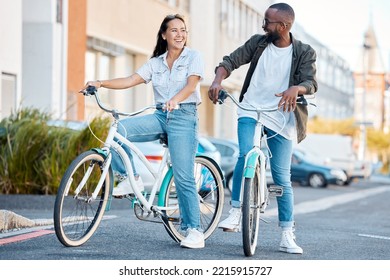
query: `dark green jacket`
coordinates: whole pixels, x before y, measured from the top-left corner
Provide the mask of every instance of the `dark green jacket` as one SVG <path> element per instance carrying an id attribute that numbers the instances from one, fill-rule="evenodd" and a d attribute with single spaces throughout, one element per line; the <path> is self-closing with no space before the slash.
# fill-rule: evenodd
<path id="1" fill-rule="evenodd" d="M 295 85 L 299 85 L 306 88 L 306 94 L 313 94 L 317 91 L 318 85 L 316 79 L 316 54 L 313 48 L 309 45 L 295 39 L 291 33 L 290 34 L 292 41 L 293 47 L 292 64 L 289 83 L 289 87 Z M 224 56 L 222 62 L 218 65 L 225 68 L 229 76 L 233 70 L 234 70 L 245 64 L 250 63 L 250 66 L 243 85 L 240 96 L 240 102 L 242 101 L 243 97 L 246 92 L 255 69 L 259 58 L 268 44 L 266 40 L 268 38 L 264 35 L 256 34 L 249 39 L 246 43 L 234 51 L 228 56 Z M 297 108 L 294 112 L 296 118 L 297 134 L 297 140 L 299 144 L 306 136 L 306 131 L 308 115 L 307 106 L 297 104 Z"/>

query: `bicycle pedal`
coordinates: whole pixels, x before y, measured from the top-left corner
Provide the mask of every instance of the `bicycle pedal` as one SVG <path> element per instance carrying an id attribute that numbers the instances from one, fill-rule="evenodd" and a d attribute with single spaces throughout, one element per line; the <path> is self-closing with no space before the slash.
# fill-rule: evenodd
<path id="1" fill-rule="evenodd" d="M 278 186 L 270 186 L 269 188 L 268 186 L 268 191 L 271 196 L 275 197 L 279 197 L 283 195 L 283 188 Z"/>
<path id="2" fill-rule="evenodd" d="M 223 231 L 226 232 L 241 232 L 240 228 L 232 228 L 234 229 L 223 228 Z"/>
<path id="3" fill-rule="evenodd" d="M 171 217 L 167 217 L 167 220 L 171 222 L 176 222 L 176 223 L 180 222 L 180 218 Z"/>
<path id="4" fill-rule="evenodd" d="M 126 198 L 131 199 L 135 197 L 134 194 L 126 194 L 124 195 L 112 195 L 113 198 L 117 199 L 121 199 Z"/>

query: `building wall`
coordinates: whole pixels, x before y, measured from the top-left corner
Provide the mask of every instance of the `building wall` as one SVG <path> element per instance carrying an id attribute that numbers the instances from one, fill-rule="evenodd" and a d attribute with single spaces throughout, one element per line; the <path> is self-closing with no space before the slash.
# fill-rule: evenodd
<path id="1" fill-rule="evenodd" d="M 130 75 L 150 58 L 154 47 L 158 28 L 165 15 L 179 13 L 185 16 L 189 31 L 188 46 L 201 51 L 205 61 L 205 76 L 201 84 L 203 102 L 199 108 L 201 134 L 232 139 L 236 138 L 236 109 L 235 104 L 215 105 L 210 102 L 207 92 L 214 77 L 214 70 L 223 57 L 241 45 L 253 34 L 263 33 L 262 26 L 263 15 L 266 9 L 273 1 L 239 0 L 142 0 L 39 0 L 33 1 L 26 0 L 19 2 L 23 4 L 24 17 L 23 22 L 23 103 L 47 110 L 62 118 L 72 120 L 85 120 L 93 114 L 100 112 L 93 99 L 87 99 L 76 92 L 89 80 L 106 79 Z M 293 31 L 297 38 L 309 43 L 316 49 L 318 57 L 318 76 L 320 87 L 317 96 L 317 108 L 310 114 L 333 118 L 346 118 L 352 115 L 354 102 L 353 77 L 343 59 L 333 55 L 331 51 L 302 30 L 298 28 Z M 141 85 L 132 89 L 112 92 L 108 90 L 101 90 L 103 99 L 108 104 L 121 110 L 132 111 L 154 101 L 151 85 Z M 242 86 L 248 65 L 236 69 L 222 84 L 226 89 L 237 96 Z M 57 3 L 63 3 L 61 12 L 62 20 L 58 22 Z"/>
<path id="2" fill-rule="evenodd" d="M 68 15 L 68 42 L 67 55 L 68 59 L 67 76 L 67 119 L 80 120 L 84 119 L 84 108 L 85 100 L 84 96 L 78 93 L 84 84 L 85 82 L 85 56 L 87 48 L 87 40 L 86 29 L 87 21 L 86 17 L 87 9 L 87 0 L 69 0 Z"/>
<path id="3" fill-rule="evenodd" d="M 63 118 L 66 110 L 66 92 L 67 42 L 67 0 L 58 1 L 48 0 L 39 0 L 33 1 L 27 0 L 23 0 L 23 53 L 22 57 L 23 63 L 22 100 L 23 106 L 38 108 L 49 113 L 52 113 L 53 117 Z M 57 4 L 62 3 L 62 6 Z"/>
<path id="4" fill-rule="evenodd" d="M 22 0 L 0 0 L 0 27 L 0 39 L 1 37 L 0 51 L 0 119 L 8 116 L 19 107 L 21 99 L 22 62 Z"/>

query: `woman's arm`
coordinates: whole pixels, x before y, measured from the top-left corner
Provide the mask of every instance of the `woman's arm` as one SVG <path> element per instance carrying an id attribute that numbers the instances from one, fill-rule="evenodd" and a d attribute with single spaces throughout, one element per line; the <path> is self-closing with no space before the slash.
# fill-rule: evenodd
<path id="1" fill-rule="evenodd" d="M 132 75 L 131 76 L 122 78 L 118 78 L 106 80 L 88 81 L 84 87 L 81 91 L 88 87 L 89 86 L 93 86 L 97 88 L 101 88 L 102 87 L 110 89 L 126 89 L 140 84 L 145 82 L 145 80 L 138 74 L 136 73 Z"/>

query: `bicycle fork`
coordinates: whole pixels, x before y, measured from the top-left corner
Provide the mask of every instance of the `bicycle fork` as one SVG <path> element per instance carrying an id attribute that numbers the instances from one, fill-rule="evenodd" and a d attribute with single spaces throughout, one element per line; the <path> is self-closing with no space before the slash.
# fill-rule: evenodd
<path id="1" fill-rule="evenodd" d="M 267 190 L 265 184 L 265 166 L 266 158 L 264 154 L 257 145 L 247 154 L 245 161 L 243 177 L 253 179 L 258 171 L 259 173 L 259 179 L 260 181 L 258 186 L 257 186 L 260 190 L 260 199 L 259 204 L 255 207 L 260 207 L 261 212 L 264 212 L 267 202 L 268 197 L 266 194 Z M 259 170 L 257 170 L 257 165 L 259 165 Z"/>

